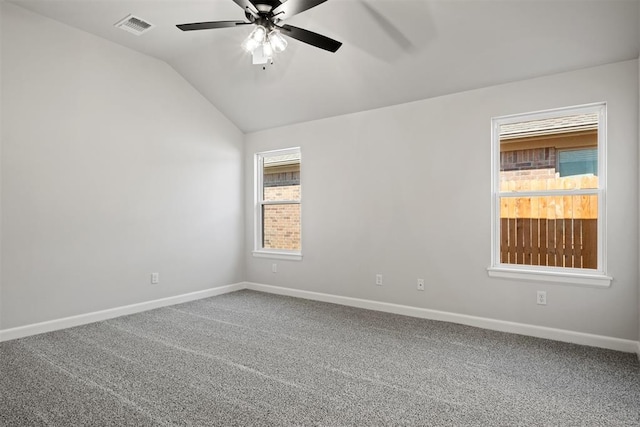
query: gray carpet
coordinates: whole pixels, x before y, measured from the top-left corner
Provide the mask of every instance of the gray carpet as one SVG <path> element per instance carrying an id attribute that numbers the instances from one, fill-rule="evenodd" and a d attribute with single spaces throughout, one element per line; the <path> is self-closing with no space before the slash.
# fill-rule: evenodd
<path id="1" fill-rule="evenodd" d="M 640 425 L 640 366 L 635 355 L 468 327 L 249 291 L 238 292 L 0 344 L 0 425 L 7 426 L 111 426 L 312 425 L 336 426 L 349 425 L 480 425 L 484 426 L 541 425 L 577 426 Z"/>

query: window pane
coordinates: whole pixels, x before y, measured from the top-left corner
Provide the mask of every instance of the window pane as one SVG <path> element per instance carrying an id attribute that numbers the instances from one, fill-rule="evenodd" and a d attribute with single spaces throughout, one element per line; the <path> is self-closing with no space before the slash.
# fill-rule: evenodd
<path id="1" fill-rule="evenodd" d="M 598 156 L 597 149 L 581 149 L 577 150 L 568 150 L 559 152 L 558 163 L 559 173 L 560 177 L 589 174 L 593 175 L 597 175 L 597 160 Z"/>
<path id="2" fill-rule="evenodd" d="M 515 264 L 597 269 L 597 234 L 598 196 L 594 194 L 576 196 L 500 197 L 500 262 L 504 264 Z"/>
<path id="3" fill-rule="evenodd" d="M 500 191 L 527 191 L 565 189 L 598 189 L 597 168 L 598 146 L 598 113 L 585 114 L 561 116 L 546 119 L 504 124 L 500 125 Z"/>
<path id="4" fill-rule="evenodd" d="M 295 204 L 263 205 L 262 213 L 263 217 L 262 223 L 263 225 L 263 248 L 267 249 L 300 250 L 300 204 Z"/>
<path id="5" fill-rule="evenodd" d="M 300 153 L 293 154 L 265 157 L 264 160 L 263 183 L 263 200 L 268 201 L 300 201 Z"/>

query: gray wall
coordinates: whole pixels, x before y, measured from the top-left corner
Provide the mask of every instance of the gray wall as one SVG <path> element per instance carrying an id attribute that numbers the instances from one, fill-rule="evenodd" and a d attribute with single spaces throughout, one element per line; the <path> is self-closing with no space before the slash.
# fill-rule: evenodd
<path id="1" fill-rule="evenodd" d="M 165 63 L 5 3 L 2 10 L 2 216 L 1 329 L 15 327 L 234 283 L 243 280 L 243 217 L 242 133 Z M 150 286 L 150 272 L 160 272 L 160 285 Z"/>
<path id="2" fill-rule="evenodd" d="M 2 109 L 1 100 L 3 99 L 2 88 L 2 40 L 2 36 L 4 0 L 0 0 L 0 329 L 2 329 L 2 322 L 1 324 L 3 302 L 2 295 L 2 253 L 1 249 L 2 235 L 2 134 L 3 136 L 2 125 L 3 120 L 2 115 Z"/>
<path id="3" fill-rule="evenodd" d="M 293 146 L 302 146 L 302 219 L 303 261 L 283 261 L 255 258 L 246 250 L 246 280 L 292 288 L 440 310 L 634 340 L 638 338 L 638 60 L 626 62 L 493 87 L 250 134 L 245 137 L 246 213 L 252 212 L 253 152 Z M 490 117 L 603 101 L 608 102 L 608 273 L 615 278 L 609 289 L 537 282 L 522 282 L 488 277 L 486 270 L 490 262 Z M 248 213 L 246 246 L 252 248 L 253 218 Z M 547 290 L 548 306 L 537 306 L 536 290 Z M 426 292 L 416 291 L 417 277 L 426 278 Z M 374 274 L 383 273 L 385 285 L 380 288 L 374 285 Z M 278 262 L 278 273 L 271 273 L 271 263 Z"/>

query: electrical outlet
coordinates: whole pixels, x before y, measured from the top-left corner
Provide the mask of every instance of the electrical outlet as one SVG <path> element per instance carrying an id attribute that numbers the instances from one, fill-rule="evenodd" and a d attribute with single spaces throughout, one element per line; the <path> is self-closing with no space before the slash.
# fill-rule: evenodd
<path id="1" fill-rule="evenodd" d="M 277 273 L 278 269 L 277 270 L 277 265 L 278 264 L 274 263 L 272 265 L 272 273 Z"/>
<path id="2" fill-rule="evenodd" d="M 417 290 L 422 291 L 426 290 L 425 289 L 424 279 L 417 279 Z"/>
<path id="3" fill-rule="evenodd" d="M 537 291 L 537 304 L 540 305 L 546 305 L 547 303 L 547 298 L 546 291 Z"/>
<path id="4" fill-rule="evenodd" d="M 157 273 L 151 273 L 151 284 L 158 284 L 159 282 L 159 273 L 155 272 Z"/>
<path id="5" fill-rule="evenodd" d="M 376 274 L 376 285 L 381 286 L 382 286 L 383 283 L 382 274 Z"/>

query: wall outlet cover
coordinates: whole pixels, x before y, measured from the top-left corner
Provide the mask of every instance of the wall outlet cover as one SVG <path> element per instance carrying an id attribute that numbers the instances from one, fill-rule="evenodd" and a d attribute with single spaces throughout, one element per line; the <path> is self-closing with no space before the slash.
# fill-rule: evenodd
<path id="1" fill-rule="evenodd" d="M 537 291 L 537 304 L 540 305 L 546 305 L 547 303 L 547 298 L 546 291 Z"/>

